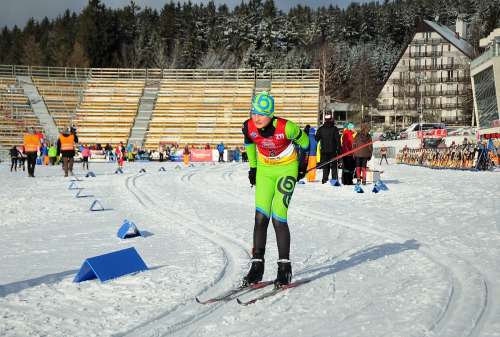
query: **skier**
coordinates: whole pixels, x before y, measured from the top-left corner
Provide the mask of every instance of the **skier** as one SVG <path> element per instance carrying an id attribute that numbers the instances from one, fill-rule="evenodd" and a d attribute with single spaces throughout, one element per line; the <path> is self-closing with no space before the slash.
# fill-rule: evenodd
<path id="1" fill-rule="evenodd" d="M 371 144 L 362 148 L 355 152 L 354 153 L 354 157 L 356 165 L 356 170 L 357 184 L 361 183 L 366 186 L 366 178 L 367 162 L 371 159 L 373 148 Z M 353 148 L 356 148 L 372 142 L 371 136 L 369 134 L 369 125 L 364 122 L 361 126 L 360 132 L 357 134 L 354 140 Z"/>
<path id="2" fill-rule="evenodd" d="M 388 165 L 387 154 L 387 148 L 386 146 L 382 146 L 380 149 L 380 153 L 381 157 L 379 166 L 380 165 L 382 165 L 382 162 L 384 158 L 386 162 Z"/>
<path id="3" fill-rule="evenodd" d="M 340 153 L 340 137 L 338 128 L 334 125 L 333 116 L 330 114 L 325 114 L 325 121 L 323 125 L 316 131 L 315 137 L 316 141 L 320 141 L 320 158 L 325 161 L 330 159 L 334 157 Z M 328 180 L 330 169 L 331 171 L 332 179 L 338 180 L 337 161 L 334 161 L 329 164 L 325 165 L 323 168 L 322 184 L 326 183 Z"/>
<path id="4" fill-rule="evenodd" d="M 268 93 L 264 91 L 254 97 L 252 101 L 251 118 L 244 122 L 242 130 L 250 168 L 248 176 L 251 185 L 256 186 L 255 197 L 255 224 L 253 234 L 253 254 L 251 267 L 248 273 L 243 279 L 243 286 L 247 286 L 261 281 L 264 273 L 264 259 L 267 236 L 267 228 L 271 217 L 276 236 L 279 256 L 277 277 L 274 283 L 276 288 L 289 284 L 292 277 L 292 269 L 289 255 L 290 245 L 290 233 L 287 221 L 287 212 L 296 182 L 304 177 L 307 169 L 307 154 L 309 146 L 308 136 L 294 123 L 285 119 L 274 117 L 274 98 Z M 294 145 L 298 145 L 298 151 Z"/>

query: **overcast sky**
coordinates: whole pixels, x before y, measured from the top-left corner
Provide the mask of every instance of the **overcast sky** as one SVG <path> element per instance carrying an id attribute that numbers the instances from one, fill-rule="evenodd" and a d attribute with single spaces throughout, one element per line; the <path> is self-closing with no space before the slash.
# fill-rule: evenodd
<path id="1" fill-rule="evenodd" d="M 39 20 L 46 16 L 50 18 L 53 18 L 64 12 L 67 8 L 78 13 L 87 4 L 88 0 L 0 0 L 0 28 L 6 25 L 10 27 L 17 25 L 22 28 L 30 17 L 34 17 L 35 19 Z M 327 6 L 331 4 L 343 6 L 355 1 L 348 0 L 275 0 L 275 2 L 280 9 L 287 10 L 291 7 L 297 4 L 306 4 L 312 7 L 323 5 Z M 161 9 L 169 0 L 134 0 L 141 7 L 147 6 Z M 102 1 L 106 6 L 117 7 L 123 7 L 131 1 L 129 0 L 104 0 Z M 241 3 L 241 0 L 215 0 L 216 4 L 226 3 L 230 6 Z M 208 2 L 208 0 L 192 0 L 192 2 Z"/>

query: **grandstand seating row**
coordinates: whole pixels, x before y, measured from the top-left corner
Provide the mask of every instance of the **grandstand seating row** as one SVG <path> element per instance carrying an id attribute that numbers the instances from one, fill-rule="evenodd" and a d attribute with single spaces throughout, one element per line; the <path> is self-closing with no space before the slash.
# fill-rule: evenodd
<path id="1" fill-rule="evenodd" d="M 16 82 L 15 78 L 3 77 L 0 80 L 0 146 L 6 149 L 23 143 L 23 136 L 27 128 L 31 127 L 38 132 L 43 131 L 38 119 L 34 114 L 28 99 L 23 90 Z"/>

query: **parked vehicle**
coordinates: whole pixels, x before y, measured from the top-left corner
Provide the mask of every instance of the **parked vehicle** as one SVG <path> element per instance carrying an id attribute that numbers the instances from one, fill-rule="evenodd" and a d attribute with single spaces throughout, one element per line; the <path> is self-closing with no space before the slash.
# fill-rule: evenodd
<path id="1" fill-rule="evenodd" d="M 400 133 L 399 137 L 401 138 L 399 139 L 404 139 L 415 138 L 411 136 L 413 135 L 417 135 L 415 134 L 420 131 L 437 130 L 443 129 L 446 130 L 446 125 L 443 123 L 413 123 L 404 131 Z"/>

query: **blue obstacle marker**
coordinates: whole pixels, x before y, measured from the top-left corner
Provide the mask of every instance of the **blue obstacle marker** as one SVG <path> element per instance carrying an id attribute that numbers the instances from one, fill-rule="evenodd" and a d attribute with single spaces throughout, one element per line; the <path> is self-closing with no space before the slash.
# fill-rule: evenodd
<path id="1" fill-rule="evenodd" d="M 158 171 L 160 172 L 164 171 L 163 172 L 167 170 L 162 166 L 163 167 L 160 167 Z"/>
<path id="2" fill-rule="evenodd" d="M 88 258 L 84 261 L 79 271 L 73 281 L 77 283 L 98 278 L 102 283 L 122 276 L 148 270 L 148 268 L 140 256 L 135 249 L 134 247 L 129 248 L 102 255 Z"/>
<path id="3" fill-rule="evenodd" d="M 387 186 L 383 181 L 379 179 L 375 184 L 379 190 L 386 191 L 388 191 L 389 190 Z"/>
<path id="4" fill-rule="evenodd" d="M 93 171 L 89 171 L 86 175 L 85 177 L 88 177 L 86 178 L 91 177 L 96 177 L 96 175 Z"/>
<path id="5" fill-rule="evenodd" d="M 141 230 L 140 232 L 134 222 L 129 222 L 129 221 L 125 219 L 122 225 L 119 229 L 117 233 L 117 236 L 121 239 L 125 239 L 134 237 L 139 236 L 143 236 L 141 232 Z"/>
<path id="6" fill-rule="evenodd" d="M 354 190 L 356 193 L 364 193 L 364 191 L 359 184 L 356 184 Z"/>
<path id="7" fill-rule="evenodd" d="M 375 193 L 379 193 L 380 190 L 379 189 L 376 184 L 373 186 L 372 192 Z"/>
<path id="8" fill-rule="evenodd" d="M 79 188 L 77 194 L 75 196 L 76 198 L 80 198 L 93 197 L 93 195 L 87 194 L 82 194 L 83 188 Z"/>
<path id="9" fill-rule="evenodd" d="M 91 211 L 103 211 L 105 210 L 104 207 L 100 201 L 96 199 L 91 205 L 89 209 Z"/>
<path id="10" fill-rule="evenodd" d="M 195 167 L 195 165 L 193 164 L 189 164 L 189 167 Z"/>
<path id="11" fill-rule="evenodd" d="M 141 173 L 146 173 L 146 170 L 144 168 L 140 168 L 142 169 L 138 172 Z"/>
<path id="12" fill-rule="evenodd" d="M 119 169 L 115 170 L 115 174 L 123 174 L 123 170 L 121 168 L 117 168 Z"/>
<path id="13" fill-rule="evenodd" d="M 329 181 L 331 185 L 336 187 L 340 187 L 341 185 L 338 180 L 334 179 L 333 179 L 329 180 Z"/>
<path id="14" fill-rule="evenodd" d="M 304 184 L 306 183 L 302 180 L 298 181 L 298 184 Z"/>
<path id="15" fill-rule="evenodd" d="M 69 190 L 75 190 L 79 188 L 75 182 L 73 180 L 68 187 Z"/>

